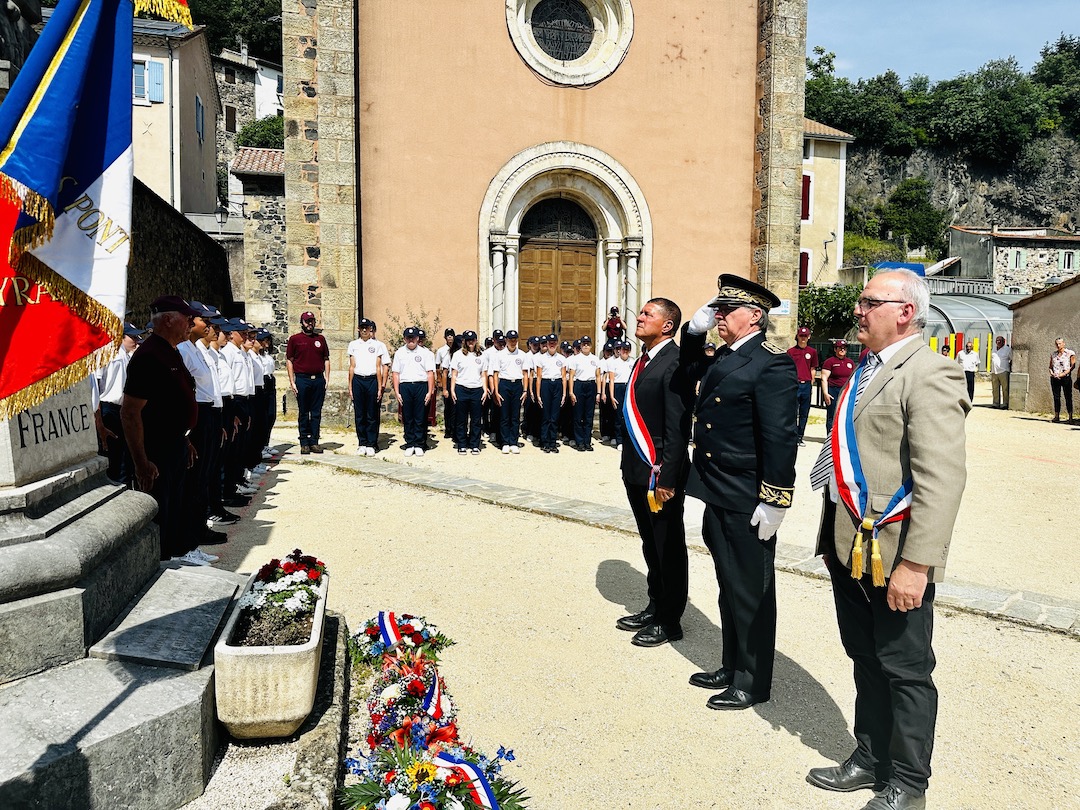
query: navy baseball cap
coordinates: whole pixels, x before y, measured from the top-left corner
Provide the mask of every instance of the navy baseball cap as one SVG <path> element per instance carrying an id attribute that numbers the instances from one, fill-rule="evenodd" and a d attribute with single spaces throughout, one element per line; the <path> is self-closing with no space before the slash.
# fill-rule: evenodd
<path id="1" fill-rule="evenodd" d="M 527 343 L 530 345 L 538 345 L 543 341 L 537 336 L 532 336 L 528 338 Z"/>
<path id="2" fill-rule="evenodd" d="M 549 334 L 544 338 L 545 342 L 554 342 L 558 343 L 559 340 L 557 334 Z"/>
<path id="3" fill-rule="evenodd" d="M 406 339 L 413 338 L 419 338 L 420 334 L 420 330 L 416 326 L 411 326 L 404 329 L 403 334 Z"/>
<path id="4" fill-rule="evenodd" d="M 172 312 L 176 312 L 191 317 L 201 316 L 201 313 L 197 311 L 185 300 L 179 296 L 173 295 L 167 295 L 165 296 L 160 296 L 151 303 L 150 310 L 151 316 L 163 313 Z"/>
<path id="5" fill-rule="evenodd" d="M 515 339 L 519 337 L 519 333 L 515 330 L 510 330 L 506 332 L 505 338 L 510 339 Z"/>
<path id="6" fill-rule="evenodd" d="M 576 341 L 580 344 L 584 344 L 587 343 L 591 345 L 593 340 L 588 335 L 581 337 L 579 341 Z"/>
<path id="7" fill-rule="evenodd" d="M 130 337 L 137 338 L 141 336 L 145 330 L 139 328 L 133 324 L 129 323 L 124 323 L 123 334 Z"/>
<path id="8" fill-rule="evenodd" d="M 712 342 L 708 342 L 704 344 L 703 349 L 707 350 L 710 349 L 716 350 L 716 345 Z"/>
<path id="9" fill-rule="evenodd" d="M 196 301 L 192 301 L 190 304 L 191 308 L 197 312 L 198 316 L 203 318 L 206 320 L 221 316 L 220 311 L 215 307 Z"/>
<path id="10" fill-rule="evenodd" d="M 470 330 L 466 330 L 461 336 L 463 341 L 473 341 L 477 340 L 477 332 Z"/>
<path id="11" fill-rule="evenodd" d="M 246 331 L 247 326 L 242 319 L 236 318 L 229 318 L 221 327 L 225 332 Z"/>
<path id="12" fill-rule="evenodd" d="M 564 350 L 571 349 L 572 347 L 571 343 L 568 341 L 562 341 L 561 345 L 560 343 L 560 348 Z"/>
<path id="13" fill-rule="evenodd" d="M 373 328 L 375 325 L 373 321 L 367 318 L 363 318 L 359 320 L 358 329 L 369 328 Z"/>
<path id="14" fill-rule="evenodd" d="M 575 339 L 573 342 L 572 346 L 578 348 L 582 345 L 582 340 L 580 339 Z"/>
<path id="15" fill-rule="evenodd" d="M 219 315 L 220 316 L 210 318 L 209 321 L 212 324 L 220 327 L 227 323 L 228 323 L 229 319 Z"/>
<path id="16" fill-rule="evenodd" d="M 261 328 L 256 330 L 256 339 L 261 341 L 269 339 L 271 335 L 269 331 L 265 328 Z"/>
<path id="17" fill-rule="evenodd" d="M 447 327 L 444 331 L 444 337 L 456 337 L 455 329 Z"/>
<path id="18" fill-rule="evenodd" d="M 500 339 L 504 337 L 504 334 L 502 330 L 497 329 L 492 332 L 492 339 Z"/>

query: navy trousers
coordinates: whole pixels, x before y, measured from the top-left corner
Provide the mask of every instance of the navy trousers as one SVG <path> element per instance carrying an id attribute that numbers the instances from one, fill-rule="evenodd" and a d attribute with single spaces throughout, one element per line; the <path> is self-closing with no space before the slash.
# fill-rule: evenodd
<path id="1" fill-rule="evenodd" d="M 294 377 L 297 394 L 299 443 L 303 446 L 312 446 L 320 443 L 321 417 L 326 389 L 326 382 L 323 374 L 307 375 L 296 373 Z"/>
<path id="2" fill-rule="evenodd" d="M 425 397 L 428 390 L 428 382 L 408 382 L 398 383 L 401 396 L 402 416 L 404 432 L 404 448 L 421 448 L 426 449 L 427 439 L 427 427 Z"/>
<path id="3" fill-rule="evenodd" d="M 591 446 L 597 394 L 597 387 L 594 379 L 589 380 L 575 380 L 573 384 L 576 401 L 573 408 L 574 424 L 574 439 L 579 447 Z"/>
<path id="4" fill-rule="evenodd" d="M 561 411 L 562 381 L 543 379 L 541 383 L 542 422 L 541 427 L 541 447 L 546 448 L 555 448 L 557 444 L 559 422 Z"/>
<path id="5" fill-rule="evenodd" d="M 502 446 L 511 445 L 516 447 L 520 436 L 521 397 L 523 392 L 523 384 L 521 380 L 512 380 L 500 379 L 498 387 L 499 393 L 502 403 L 500 410 L 501 416 L 501 434 Z"/>
<path id="6" fill-rule="evenodd" d="M 454 410 L 456 419 L 456 441 L 459 449 L 479 449 L 480 445 L 481 425 L 481 408 L 482 388 L 469 388 L 456 385 L 455 390 L 457 399 Z"/>
<path id="7" fill-rule="evenodd" d="M 380 418 L 378 396 L 378 385 L 376 375 L 369 375 L 365 376 L 353 375 L 351 383 L 354 414 L 355 428 L 359 446 L 377 448 Z"/>

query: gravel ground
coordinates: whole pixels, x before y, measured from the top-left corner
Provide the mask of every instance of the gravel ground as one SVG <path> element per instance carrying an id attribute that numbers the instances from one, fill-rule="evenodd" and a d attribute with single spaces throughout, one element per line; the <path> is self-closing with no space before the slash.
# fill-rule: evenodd
<path id="1" fill-rule="evenodd" d="M 634 648 L 613 621 L 644 602 L 644 569 L 638 538 L 305 463 L 291 453 L 262 482 L 264 491 L 232 529 L 218 566 L 245 572 L 298 546 L 325 559 L 334 575 L 329 601 L 354 630 L 381 608 L 423 614 L 458 642 L 443 655 L 442 671 L 458 704 L 463 737 L 482 750 L 514 747 L 519 759 L 506 773 L 526 787 L 537 810 L 577 807 L 673 808 L 860 808 L 871 794 L 829 794 L 804 783 L 807 769 L 841 759 L 853 749 L 851 668 L 840 646 L 829 588 L 823 581 L 780 572 L 776 679 L 771 702 L 745 712 L 725 713 L 705 709 L 706 692 L 686 684 L 690 673 L 719 666 L 719 638 L 715 580 L 708 554 L 697 546 L 690 556 L 690 602 L 684 622 L 685 640 L 652 650 Z M 1080 745 L 1076 733 L 1080 645 L 1072 638 L 941 608 L 936 626 L 937 680 L 942 695 L 929 805 L 942 808 L 1073 808 L 1080 790 Z M 969 485 L 950 559 L 949 575 L 966 581 L 1029 589 L 1076 599 L 1080 574 L 1070 515 L 1042 507 L 1048 492 L 1071 497 L 1078 481 L 1074 429 L 1029 417 L 977 407 L 968 419 Z M 615 449 L 545 455 L 530 447 L 508 458 L 489 448 L 480 457 L 459 457 L 446 444 L 420 459 L 385 450 L 388 460 L 546 492 L 561 488 L 582 500 L 623 504 Z M 279 785 L 289 761 L 280 746 L 231 747 L 198 808 L 259 807 L 251 787 Z M 794 509 L 781 530 L 783 542 L 812 546 L 818 505 L 801 482 Z M 800 482 L 805 481 L 824 430 L 813 424 L 799 459 Z M 323 437 L 349 453 L 356 440 L 343 432 Z M 284 425 L 274 435 L 284 443 L 296 434 Z"/>

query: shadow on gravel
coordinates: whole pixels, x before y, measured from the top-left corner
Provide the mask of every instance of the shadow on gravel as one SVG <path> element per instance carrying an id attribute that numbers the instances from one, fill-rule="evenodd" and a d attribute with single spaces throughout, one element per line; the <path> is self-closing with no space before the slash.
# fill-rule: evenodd
<path id="1" fill-rule="evenodd" d="M 776 729 L 782 729 L 799 738 L 806 746 L 819 752 L 825 759 L 841 762 L 854 750 L 855 743 L 847 728 L 847 722 L 838 706 L 823 686 L 801 666 L 778 650 L 775 657 L 772 699 L 767 703 L 757 705 L 752 709 Z M 685 638 L 670 646 L 700 671 L 713 671 L 721 665 L 721 634 L 719 626 L 691 602 L 688 602 L 682 621 Z M 644 609 L 648 603 L 646 579 L 644 575 L 624 560 L 608 559 L 599 564 L 596 576 L 596 586 L 601 595 L 610 602 L 621 606 L 625 613 L 633 613 Z"/>

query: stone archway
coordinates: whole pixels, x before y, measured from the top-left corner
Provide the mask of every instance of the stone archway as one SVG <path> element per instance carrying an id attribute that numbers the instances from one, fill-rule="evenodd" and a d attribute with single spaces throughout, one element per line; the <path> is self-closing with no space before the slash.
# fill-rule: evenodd
<path id="1" fill-rule="evenodd" d="M 484 330 L 518 328 L 518 258 L 521 218 L 536 203 L 551 196 L 571 199 L 586 211 L 595 223 L 598 237 L 596 269 L 596 324 L 602 323 L 610 306 L 619 306 L 622 312 L 634 312 L 651 296 L 652 221 L 642 191 L 628 171 L 612 157 L 599 149 L 575 142 L 561 141 L 532 146 L 511 158 L 491 181 L 481 207 L 479 222 L 479 329 Z"/>

